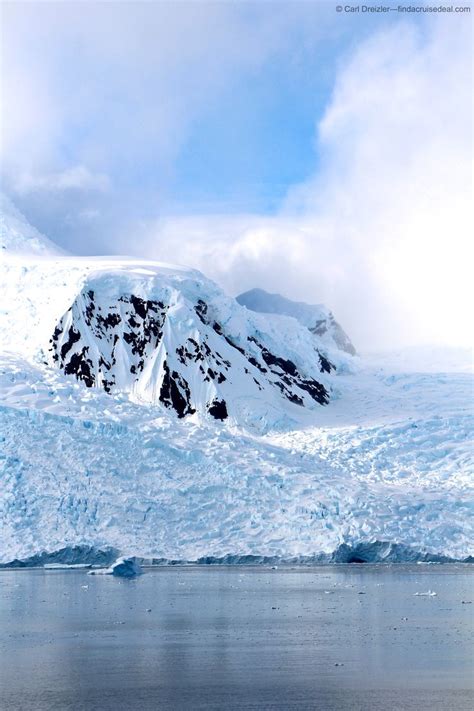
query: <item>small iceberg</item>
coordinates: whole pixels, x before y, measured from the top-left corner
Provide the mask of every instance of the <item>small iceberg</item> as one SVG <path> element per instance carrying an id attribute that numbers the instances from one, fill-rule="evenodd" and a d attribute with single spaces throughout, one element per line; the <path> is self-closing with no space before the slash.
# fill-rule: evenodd
<path id="1" fill-rule="evenodd" d="M 119 557 L 109 568 L 89 571 L 88 575 L 112 575 L 116 577 L 131 578 L 138 576 L 142 574 L 142 570 L 135 557 Z"/>
<path id="2" fill-rule="evenodd" d="M 416 592 L 415 591 L 414 596 L 421 596 L 432 597 L 437 596 L 437 593 L 433 591 L 429 590 L 426 592 Z"/>

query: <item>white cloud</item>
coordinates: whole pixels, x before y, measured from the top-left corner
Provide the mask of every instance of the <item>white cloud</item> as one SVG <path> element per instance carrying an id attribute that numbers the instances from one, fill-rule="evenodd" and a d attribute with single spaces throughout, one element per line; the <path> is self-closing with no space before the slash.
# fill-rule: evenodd
<path id="1" fill-rule="evenodd" d="M 62 171 L 39 175 L 22 174 L 15 182 L 15 188 L 17 192 L 21 194 L 36 191 L 57 191 L 74 190 L 106 192 L 110 187 L 110 181 L 107 175 L 100 173 L 92 173 L 89 169 L 82 165 L 77 165 Z"/>
<path id="2" fill-rule="evenodd" d="M 1 89 L 2 111 L 1 142 L 2 161 L 7 177 L 24 173 L 33 175 L 57 172 L 70 163 L 84 166 L 93 173 L 107 173 L 120 183 L 140 165 L 152 165 L 159 185 L 165 185 L 172 174 L 174 161 L 194 121 L 202 115 L 235 80 L 258 71 L 269 58 L 288 44 L 292 26 L 306 28 L 299 19 L 303 9 L 282 2 L 269 13 L 265 3 L 247 4 L 220 2 L 100 2 L 6 3 L 2 5 Z"/>
<path id="3" fill-rule="evenodd" d="M 281 214 L 275 218 L 192 218 L 168 221 L 150 227 L 151 240 L 141 242 L 163 259 L 173 257 L 201 268 L 233 292 L 257 285 L 310 301 L 327 301 L 361 348 L 384 347 L 416 343 L 470 343 L 472 239 L 471 193 L 472 115 L 470 100 L 470 29 L 468 21 L 442 18 L 425 24 L 422 31 L 412 23 L 402 23 L 371 37 L 341 67 L 332 99 L 318 128 L 318 149 L 322 160 L 314 178 L 290 191 Z"/>
<path id="4" fill-rule="evenodd" d="M 192 2 L 77 1 L 2 3 L 0 98 L 2 104 L 0 138 L 2 189 L 11 194 L 28 218 L 68 250 L 84 252 L 104 249 L 115 250 L 117 231 L 143 217 L 158 214 L 169 199 L 175 182 L 177 158 L 197 125 L 225 105 L 231 113 L 246 77 L 255 80 L 277 54 L 297 63 L 300 46 L 311 46 L 311 50 L 335 15 L 325 7 L 318 9 L 317 23 L 307 21 L 315 15 L 311 3 L 282 3 Z M 92 222 L 84 216 L 91 211 L 99 211 L 100 217 Z"/>

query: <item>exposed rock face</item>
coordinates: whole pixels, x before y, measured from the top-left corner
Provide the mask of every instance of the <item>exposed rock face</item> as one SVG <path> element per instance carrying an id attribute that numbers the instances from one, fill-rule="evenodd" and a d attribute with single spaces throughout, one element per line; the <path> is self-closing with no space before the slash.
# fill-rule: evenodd
<path id="1" fill-rule="evenodd" d="M 351 355 L 356 355 L 356 351 L 348 336 L 334 317 L 331 311 L 324 304 L 310 305 L 303 302 L 296 302 L 288 299 L 278 294 L 271 294 L 261 289 L 256 288 L 241 294 L 235 298 L 242 305 L 253 311 L 264 313 L 279 314 L 295 318 L 328 346 L 332 346 Z"/>
<path id="2" fill-rule="evenodd" d="M 131 375 L 138 376 L 143 370 L 147 358 L 160 344 L 167 309 L 162 302 L 142 299 L 133 295 L 120 296 L 116 303 L 108 304 L 106 308 L 97 303 L 96 293 L 91 289 L 82 293 L 56 328 L 51 340 L 54 361 L 60 364 L 66 374 L 74 375 L 88 386 L 101 385 L 108 393 L 116 384 L 117 374 L 115 366 L 122 350 L 127 347 L 128 367 Z M 170 376 L 165 361 L 164 366 L 168 380 L 163 385 L 169 396 L 170 386 Z M 66 328 L 65 323 L 71 324 Z"/>
<path id="3" fill-rule="evenodd" d="M 257 413 L 263 404 L 282 410 L 285 402 L 304 407 L 327 404 L 329 400 L 327 377 L 335 368 L 326 355 L 316 348 L 311 337 L 306 337 L 304 357 L 299 356 L 297 364 L 285 335 L 281 333 L 281 343 L 276 343 L 274 335 L 265 333 L 265 318 L 251 316 L 233 300 L 226 297 L 213 285 L 206 297 L 207 280 L 196 289 L 170 287 L 169 280 L 145 279 L 132 285 L 121 275 L 106 273 L 88 279 L 72 305 L 60 320 L 50 338 L 49 355 L 51 362 L 68 375 L 73 375 L 88 387 L 101 387 L 107 392 L 126 391 L 133 393 L 138 400 L 154 403 L 175 411 L 179 418 L 198 413 L 223 421 L 230 416 L 239 421 L 243 403 L 251 411 L 251 401 L 260 401 L 260 406 L 253 405 Z M 305 330 L 296 325 L 299 338 Z"/>

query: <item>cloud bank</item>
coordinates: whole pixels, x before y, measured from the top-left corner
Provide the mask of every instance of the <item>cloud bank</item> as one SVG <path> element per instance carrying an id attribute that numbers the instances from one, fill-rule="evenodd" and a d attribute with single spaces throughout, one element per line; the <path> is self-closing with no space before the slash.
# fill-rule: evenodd
<path id="1" fill-rule="evenodd" d="M 470 28 L 468 23 L 435 21 L 420 27 L 404 22 L 376 34 L 360 45 L 339 71 L 331 102 L 317 128 L 318 170 L 310 180 L 291 189 L 279 214 L 271 219 L 252 216 L 172 219 L 151 226 L 141 242 L 151 254 L 166 259 L 179 249 L 180 260 L 197 265 L 234 292 L 258 285 L 312 302 L 321 300 L 331 305 L 360 348 L 381 348 L 418 343 L 471 344 L 470 320 L 472 245 L 472 150 L 470 89 Z"/>

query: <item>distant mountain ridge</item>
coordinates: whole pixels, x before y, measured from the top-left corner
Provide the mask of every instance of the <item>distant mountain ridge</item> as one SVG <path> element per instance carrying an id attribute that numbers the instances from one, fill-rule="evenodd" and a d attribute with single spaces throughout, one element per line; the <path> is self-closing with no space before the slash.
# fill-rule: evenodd
<path id="1" fill-rule="evenodd" d="M 349 337 L 334 317 L 332 313 L 324 304 L 312 305 L 302 302 L 293 301 L 278 294 L 269 293 L 262 289 L 255 288 L 237 296 L 235 300 L 250 310 L 261 313 L 284 315 L 292 317 L 305 326 L 316 336 L 324 340 L 326 345 L 334 347 L 351 355 L 356 355 L 356 350 Z"/>

